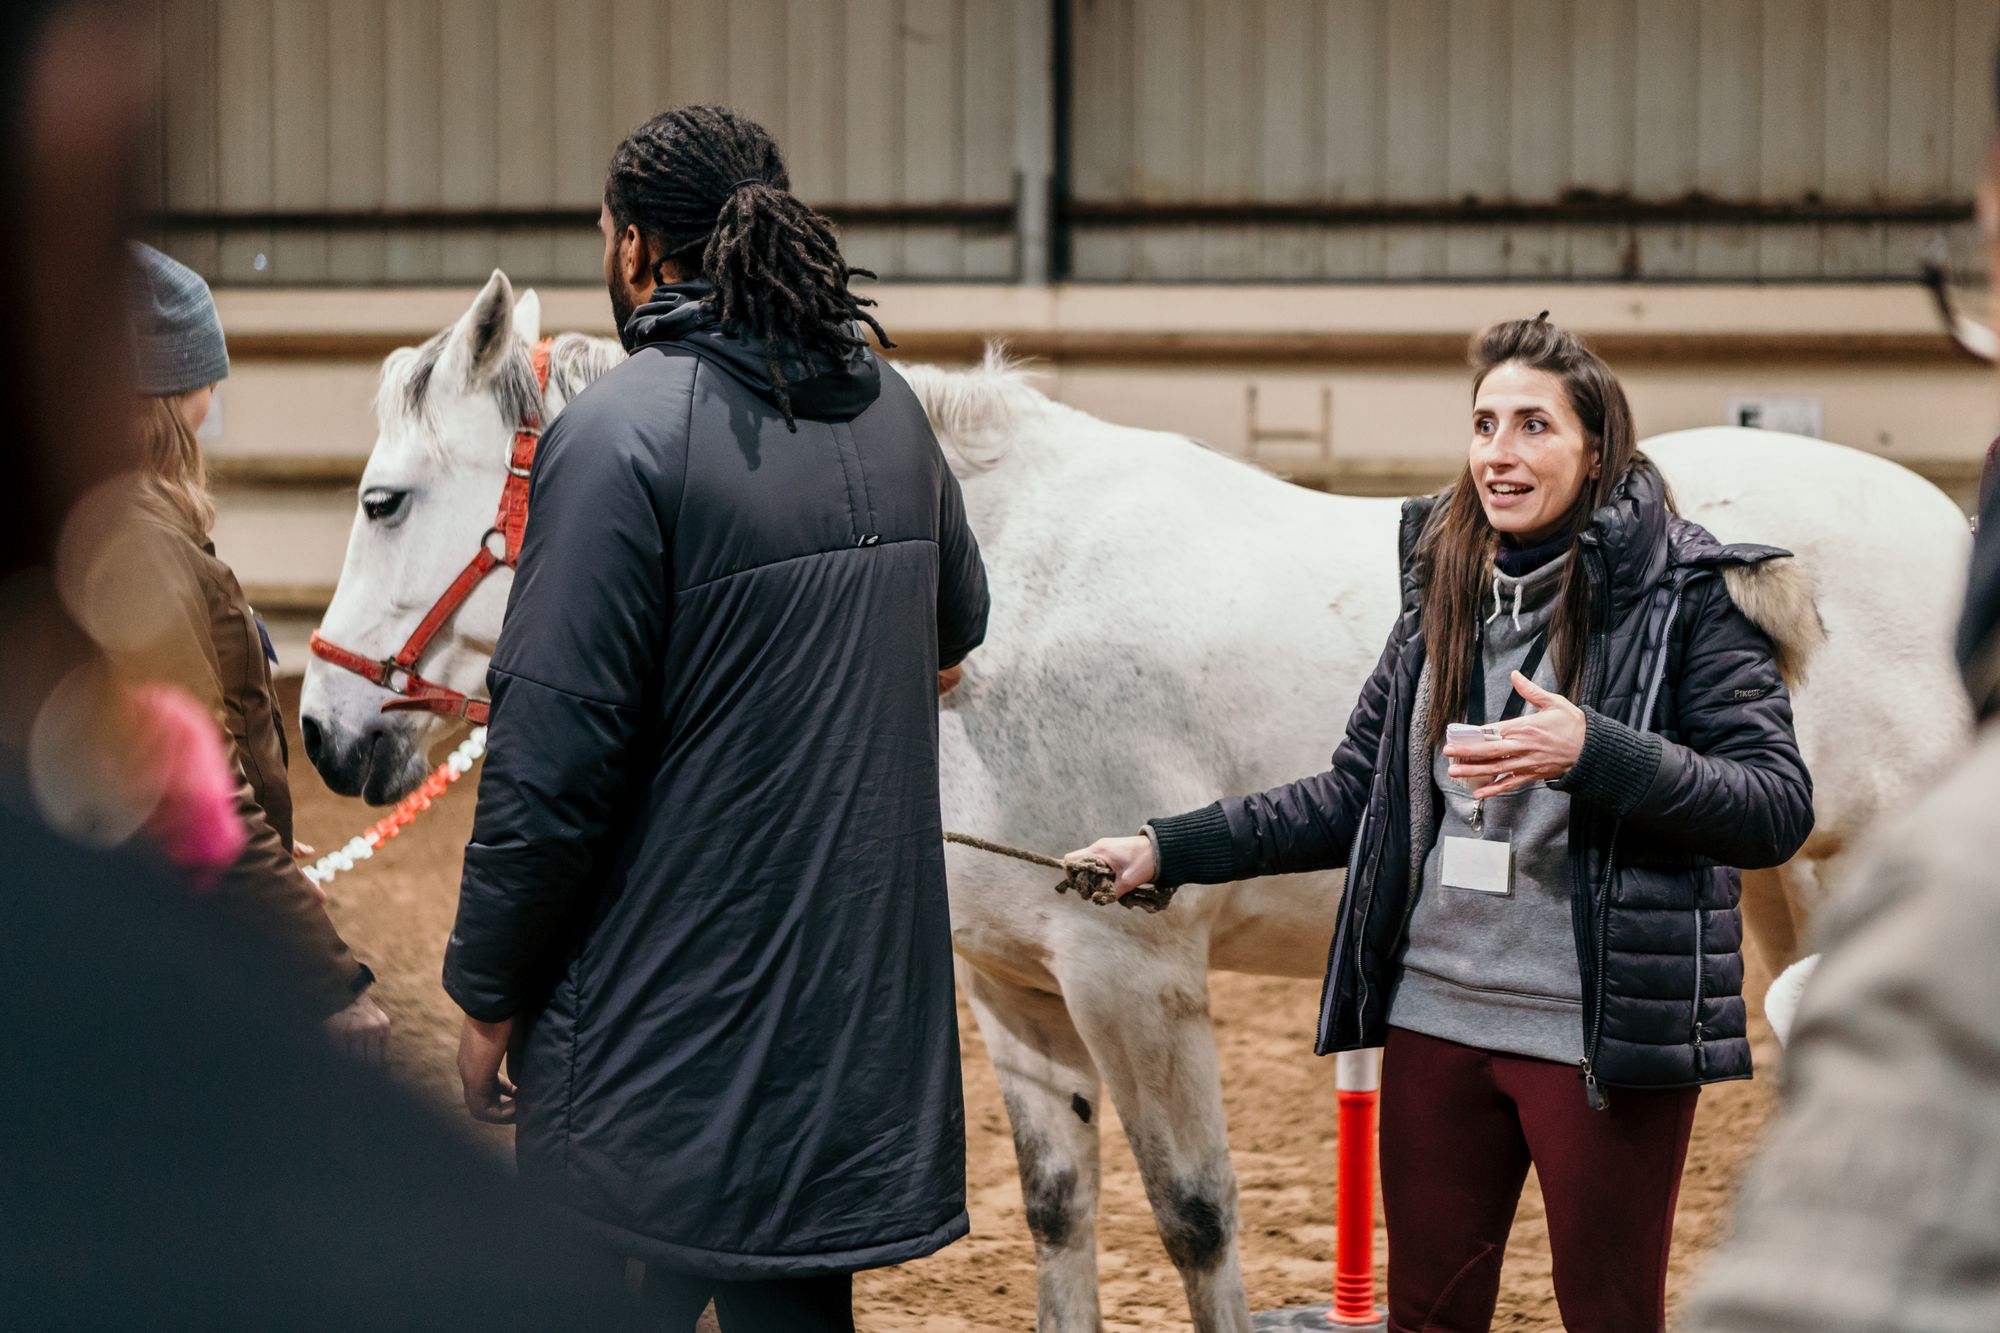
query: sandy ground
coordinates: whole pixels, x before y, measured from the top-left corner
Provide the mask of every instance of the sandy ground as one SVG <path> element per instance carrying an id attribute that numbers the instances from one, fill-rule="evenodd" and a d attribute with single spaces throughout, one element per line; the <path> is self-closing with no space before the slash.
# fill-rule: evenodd
<path id="1" fill-rule="evenodd" d="M 1241 1186 L 1241 1253 L 1253 1310 L 1327 1301 L 1331 1278 L 1335 1161 L 1333 1062 L 1310 1055 L 1318 983 L 1217 973 L 1212 977 L 1212 1001 L 1233 1151 Z M 372 861 L 331 885 L 330 907 L 346 938 L 379 975 L 378 999 L 394 1015 L 393 1064 L 399 1073 L 456 1109 L 454 1054 L 458 1015 L 438 986 L 442 952 L 454 910 L 461 848 L 469 831 L 473 792 L 464 782 Z M 996 1082 L 975 1025 L 961 1004 L 972 1235 L 932 1258 L 863 1276 L 856 1285 L 859 1326 L 874 1333 L 1017 1333 L 1035 1324 L 1034 1255 L 1023 1214 L 1014 1155 Z M 1742 1162 L 1762 1132 L 1774 1103 L 1776 1044 L 1753 1003 L 1758 1080 L 1710 1088 L 1701 1100 L 1676 1228 L 1671 1290 L 1678 1305 L 1702 1256 L 1719 1237 Z M 1115 1333 L 1188 1328 L 1178 1279 L 1155 1234 L 1135 1166 L 1107 1103 L 1099 1241 L 1105 1329 Z M 1539 1194 L 1531 1180 L 1508 1250 L 1497 1329 L 1559 1329 Z M 360 803 L 331 796 L 302 758 L 295 734 L 293 780 L 299 837 L 324 849 L 338 845 L 380 815 Z M 1752 964 L 1751 991 L 1759 997 L 1767 980 Z"/>

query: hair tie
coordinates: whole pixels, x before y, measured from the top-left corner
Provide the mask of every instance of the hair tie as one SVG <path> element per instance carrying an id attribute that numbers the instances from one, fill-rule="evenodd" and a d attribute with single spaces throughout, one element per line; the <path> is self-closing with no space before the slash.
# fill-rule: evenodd
<path id="1" fill-rule="evenodd" d="M 725 198 L 732 197 L 738 191 L 746 186 L 770 184 L 763 178 L 753 177 L 741 179 L 731 184 L 725 192 Z"/>

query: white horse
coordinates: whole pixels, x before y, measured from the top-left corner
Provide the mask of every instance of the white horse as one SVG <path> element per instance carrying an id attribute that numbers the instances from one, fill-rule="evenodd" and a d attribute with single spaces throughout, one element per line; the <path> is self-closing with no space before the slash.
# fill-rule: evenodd
<path id="1" fill-rule="evenodd" d="M 946 827 L 1054 853 L 1225 794 L 1264 788 L 1323 767 L 1396 614 L 1396 502 L 1304 491 L 1176 435 L 1115 426 L 1049 400 L 1004 365 L 971 371 L 904 366 L 959 474 L 995 592 L 989 637 L 941 708 Z M 1249 1329 L 1206 977 L 1211 968 L 1302 977 L 1322 975 L 1341 877 L 1337 872 L 1187 890 L 1160 916 L 1097 908 L 1051 893 L 1051 873 L 956 846 L 948 848 L 954 946 L 1010 1115 L 1038 1266 L 1039 1329 L 1096 1330 L 1099 1320 L 1094 1224 L 1099 1185 L 1097 1103 L 1109 1087 L 1198 1330 Z M 1794 906 L 1809 903 L 1820 866 L 1957 748 L 1966 720 L 1947 645 L 1968 546 L 1967 524 L 1946 497 L 1909 472 L 1856 450 L 1761 432 L 1715 428 L 1648 442 L 1686 512 L 1727 540 L 1763 540 L 1797 552 L 1778 577 L 1735 581 L 1732 591 L 1800 659 L 1824 627 L 1824 645 L 1795 696 L 1800 739 L 1816 780 L 1817 831 L 1793 866 L 1745 885 L 1777 965 L 1791 960 Z M 328 637 L 377 655 L 392 652 L 479 539 L 501 490 L 513 421 L 491 377 L 539 331 L 532 292 L 516 304 L 498 273 L 459 324 L 421 352 L 397 351 L 384 364 L 380 428 L 342 578 L 325 623 Z M 316 762 L 336 787 L 387 800 L 411 785 L 447 725 L 432 715 L 379 712 L 385 693 L 356 676 L 312 662 L 301 707 Z M 475 693 L 502 614 L 500 579 L 458 612 L 423 669 L 446 686 Z M 577 341 L 549 396 L 551 412 L 617 353 L 614 345 Z M 1300 1010 L 1300 1058 L 1307 1058 L 1314 1014 Z M 423 394 L 410 380 L 429 361 Z"/>

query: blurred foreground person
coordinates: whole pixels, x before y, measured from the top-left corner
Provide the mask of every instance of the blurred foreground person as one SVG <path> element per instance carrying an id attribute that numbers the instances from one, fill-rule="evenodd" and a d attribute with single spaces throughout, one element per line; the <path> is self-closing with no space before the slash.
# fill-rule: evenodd
<path id="1" fill-rule="evenodd" d="M 0 708 L 0 1059 L 11 1076 L 0 1110 L 0 1330 L 349 1333 L 356 1329 L 536 1333 L 632 1329 L 631 1306 L 599 1256 L 530 1204 L 503 1170 L 379 1075 L 335 1054 L 311 1027 L 322 1013 L 289 956 L 266 936 L 200 903 L 142 837 L 115 849 L 87 845 L 55 826 L 28 752 L 52 701 L 110 679 L 56 590 L 57 553 L 88 536 L 68 521 L 77 505 L 116 474 L 136 467 L 124 349 L 126 182 L 136 179 L 146 93 L 143 37 L 152 12 L 135 5 L 18 0 L 0 6 L 0 401 L 9 404 L 8 485 L 0 488 L 0 632 L 10 673 Z M 124 747 L 91 756 L 97 772 L 114 772 L 132 757 Z M 206 714 L 195 714 L 213 754 L 220 748 Z M 107 693 L 100 715 L 121 718 Z"/>
<path id="2" fill-rule="evenodd" d="M 389 1019 L 365 992 L 374 975 L 351 954 L 296 860 L 282 713 L 273 676 L 270 642 L 230 567 L 217 558 L 210 533 L 215 517 L 197 433 L 211 408 L 216 384 L 229 373 L 223 332 L 207 284 L 191 270 L 148 246 L 133 245 L 132 302 L 141 465 L 136 520 L 106 541 L 89 577 L 94 614 L 115 616 L 99 638 L 127 635 L 134 673 L 168 681 L 190 692 L 217 721 L 234 785 L 234 806 L 244 834 L 241 849 L 210 885 L 216 909 L 233 912 L 277 937 L 296 957 L 303 984 L 316 996 L 329 1033 L 354 1055 L 379 1060 L 385 1056 Z"/>
<path id="3" fill-rule="evenodd" d="M 966 1232 L 963 1118 L 938 785 L 937 675 L 979 644 L 988 610 L 984 572 L 954 480 L 916 396 L 862 341 L 863 308 L 829 225 L 793 196 L 777 146 L 760 126 L 719 107 L 679 107 L 640 126 L 613 155 L 601 218 L 609 294 L 629 357 L 580 395 L 549 427 L 534 462 L 531 521 L 492 665 L 490 742 L 444 979 L 466 1016 L 459 1066 L 469 1109 L 482 1120 L 515 1120 L 523 1176 L 550 1181 L 626 1255 L 642 1260 L 662 1329 L 689 1330 L 712 1297 L 725 1332 L 851 1330 L 851 1273 L 927 1255 Z"/>
<path id="4" fill-rule="evenodd" d="M 1900 818 L 1886 822 L 1829 899 L 1817 924 L 1821 957 L 1802 998 L 1787 1053 L 1784 1108 L 1746 1178 L 1731 1235 L 1706 1268 L 1686 1329 L 1702 1333 L 1989 1333 L 2000 1328 L 2000 943 L 2000 868 L 1994 821 L 2000 770 L 2000 493 L 1985 495 L 1957 649 L 1966 687 L 1980 726 L 1965 763 Z M 1996 138 L 1978 203 L 1991 272 L 2000 272 L 2000 138 Z"/>

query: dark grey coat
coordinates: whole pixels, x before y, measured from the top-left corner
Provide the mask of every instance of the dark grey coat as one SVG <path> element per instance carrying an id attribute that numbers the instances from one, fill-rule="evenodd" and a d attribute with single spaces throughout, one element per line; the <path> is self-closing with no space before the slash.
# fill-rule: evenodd
<path id="1" fill-rule="evenodd" d="M 1779 865 L 1799 850 L 1813 826 L 1812 785 L 1794 736 L 1789 696 L 1766 638 L 1731 601 L 1719 570 L 1788 555 L 1770 546 L 1723 546 L 1703 529 L 1669 513 L 1657 471 L 1637 463 L 1576 543 L 1598 609 L 1576 702 L 1587 711 L 1588 736 L 1577 766 L 1558 786 L 1573 796 L 1569 838 L 1573 934 L 1583 986 L 1583 1076 L 1594 1100 L 1598 1085 L 1682 1086 L 1749 1076 L 1737 869 Z M 1409 724 L 1424 656 L 1419 538 L 1437 501 L 1421 498 L 1404 506 L 1401 613 L 1326 773 L 1152 824 L 1161 850 L 1161 883 L 1208 882 L 1345 866 L 1348 870 L 1322 1003 L 1318 1052 L 1381 1046 L 1418 886 L 1410 874 Z"/>
<path id="2" fill-rule="evenodd" d="M 925 1255 L 966 1232 L 962 1107 L 938 791 L 936 674 L 981 641 L 988 604 L 983 567 L 954 481 L 917 399 L 896 372 L 866 353 L 847 367 L 787 360 L 797 434 L 776 411 L 761 348 L 718 333 L 697 285 L 661 290 L 627 325 L 634 355 L 570 404 L 541 441 L 524 552 L 490 675 L 492 731 L 444 981 L 470 1015 L 524 1023 L 518 1142 L 523 1171 L 547 1178 L 627 1254 L 703 1276 L 750 1279 L 856 1270 Z"/>

